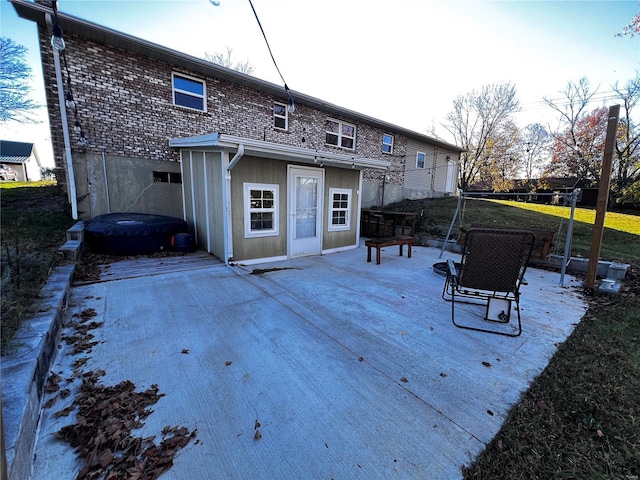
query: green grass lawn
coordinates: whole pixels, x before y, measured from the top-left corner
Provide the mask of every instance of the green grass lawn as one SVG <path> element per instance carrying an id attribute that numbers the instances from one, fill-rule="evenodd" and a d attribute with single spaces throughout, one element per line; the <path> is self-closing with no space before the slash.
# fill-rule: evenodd
<path id="1" fill-rule="evenodd" d="M 478 199 L 465 199 L 460 218 L 462 225 L 467 228 L 473 223 L 541 229 L 546 229 L 556 231 L 555 253 L 562 255 L 564 251 L 564 245 L 570 213 L 570 207 L 520 202 Z M 600 259 L 625 263 L 640 261 L 640 215 L 624 214 L 616 212 L 606 212 Z M 414 211 L 418 214 L 417 231 L 427 233 L 431 231 L 446 232 L 453 216 L 458 201 L 454 198 L 420 201 L 405 201 L 396 205 L 404 211 Z M 593 227 L 595 220 L 595 210 L 587 208 L 576 208 L 574 216 L 574 231 L 571 252 L 573 256 L 588 257 L 591 248 Z M 457 221 L 454 230 L 455 234 L 459 225 Z"/>

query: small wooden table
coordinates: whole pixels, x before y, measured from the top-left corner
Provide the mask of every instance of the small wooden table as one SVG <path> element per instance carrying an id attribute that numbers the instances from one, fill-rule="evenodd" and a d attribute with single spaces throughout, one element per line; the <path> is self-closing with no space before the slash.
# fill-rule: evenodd
<path id="1" fill-rule="evenodd" d="M 372 247 L 376 248 L 376 264 L 379 265 L 381 261 L 381 249 L 388 246 L 399 245 L 399 255 L 403 257 L 403 245 L 408 245 L 408 252 L 407 257 L 411 259 L 412 250 L 412 246 L 415 240 L 413 236 L 396 236 L 392 237 L 376 238 L 364 241 L 367 248 L 367 262 L 371 262 L 371 251 Z"/>

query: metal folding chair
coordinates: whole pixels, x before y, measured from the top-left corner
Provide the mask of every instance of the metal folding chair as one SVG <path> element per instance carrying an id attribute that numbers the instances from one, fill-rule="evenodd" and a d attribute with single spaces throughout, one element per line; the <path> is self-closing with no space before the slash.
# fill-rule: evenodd
<path id="1" fill-rule="evenodd" d="M 451 302 L 453 323 L 456 327 L 516 337 L 522 333 L 519 301 L 520 297 L 520 288 L 536 237 L 531 231 L 482 228 L 472 228 L 466 234 L 461 261 L 458 265 L 449 259 L 447 275 L 442 295 L 444 299 Z M 471 319 L 456 322 L 455 307 L 458 302 L 486 305 L 484 317 L 479 324 Z M 503 328 L 487 328 L 491 325 L 511 323 L 512 303 L 517 313 L 517 327 L 509 329 Z"/>

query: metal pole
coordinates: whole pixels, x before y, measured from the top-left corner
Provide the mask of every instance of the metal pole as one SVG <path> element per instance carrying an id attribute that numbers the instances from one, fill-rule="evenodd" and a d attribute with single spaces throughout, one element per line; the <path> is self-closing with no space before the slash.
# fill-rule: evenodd
<path id="1" fill-rule="evenodd" d="M 567 228 L 567 235 L 566 233 L 563 261 L 561 268 L 560 286 L 564 286 L 564 280 L 566 269 L 569 264 L 573 231 L 574 217 L 575 210 L 578 196 L 581 190 L 582 189 L 576 189 L 572 191 L 569 197 L 571 201 L 570 217 Z"/>
<path id="2" fill-rule="evenodd" d="M 453 217 L 446 236 L 444 240 L 442 248 L 440 253 L 439 258 L 442 258 L 443 253 L 452 230 L 460 209 L 462 197 L 462 190 L 458 190 L 458 197 L 457 206 Z"/>

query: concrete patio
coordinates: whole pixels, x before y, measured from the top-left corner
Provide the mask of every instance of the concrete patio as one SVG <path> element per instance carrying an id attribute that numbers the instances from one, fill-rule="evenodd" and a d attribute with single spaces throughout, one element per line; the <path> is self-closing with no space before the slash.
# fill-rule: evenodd
<path id="1" fill-rule="evenodd" d="M 166 425 L 197 428 L 197 439 L 178 452 L 174 466 L 161 478 L 190 479 L 232 478 L 241 479 L 461 478 L 461 466 L 470 464 L 498 432 L 511 407 L 582 318 L 586 308 L 573 277 L 565 277 L 565 287 L 559 287 L 559 273 L 533 269 L 527 271 L 528 284 L 522 288 L 523 334 L 514 338 L 458 329 L 450 321 L 450 304 L 440 299 L 444 279 L 431 271 L 432 264 L 460 256 L 428 247 L 414 247 L 412 259 L 398 256 L 397 246 L 384 249 L 381 264 L 367 263 L 365 249 L 254 266 L 228 266 L 209 260 L 183 271 L 167 259 L 129 260 L 112 264 L 98 283 L 72 287 L 68 317 L 92 307 L 103 327 L 92 332 L 100 343 L 94 347 L 83 370 L 105 369 L 104 385 L 112 385 L 130 379 L 139 391 L 156 384 L 165 396 L 155 405 L 139 436 L 159 435 Z M 73 478 L 80 468 L 72 447 L 57 440 L 54 433 L 73 421 L 75 416 L 55 418 L 54 413 L 71 404 L 74 395 L 42 411 L 31 478 Z M 68 379 L 74 359 L 63 342 L 51 370 Z M 483 307 L 462 306 L 455 317 L 482 315 Z M 254 439 L 255 420 L 260 422 L 261 439 Z"/>

